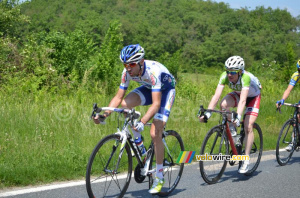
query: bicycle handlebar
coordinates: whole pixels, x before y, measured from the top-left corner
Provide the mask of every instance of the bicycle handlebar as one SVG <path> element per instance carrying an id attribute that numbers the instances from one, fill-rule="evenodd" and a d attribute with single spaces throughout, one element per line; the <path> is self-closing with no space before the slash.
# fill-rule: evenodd
<path id="1" fill-rule="evenodd" d="M 293 104 L 289 103 L 285 103 L 281 104 L 281 105 L 277 107 L 276 111 L 279 111 L 280 115 L 281 113 L 281 106 L 283 105 L 292 107 L 296 108 L 300 108 L 300 104 L 298 103 Z"/>
<path id="2" fill-rule="evenodd" d="M 131 117 L 132 115 L 132 119 L 138 119 L 141 115 L 142 114 L 138 111 L 135 111 L 134 107 L 133 109 L 132 109 L 112 108 L 114 107 L 98 107 L 96 102 L 95 104 L 94 102 L 93 106 L 93 110 L 92 113 L 90 117 L 91 119 L 97 115 L 95 114 L 99 114 L 102 111 L 113 111 L 119 113 L 126 113 L 130 115 Z"/>
<path id="3" fill-rule="evenodd" d="M 203 105 L 200 105 L 200 108 L 197 115 L 198 117 L 205 116 L 204 119 L 205 122 L 207 122 L 207 118 L 204 114 L 207 110 L 207 112 L 211 112 L 218 113 L 222 115 L 232 114 L 232 118 L 233 120 L 237 118 L 237 113 L 234 111 L 223 111 L 215 110 L 207 109 L 203 108 Z"/>

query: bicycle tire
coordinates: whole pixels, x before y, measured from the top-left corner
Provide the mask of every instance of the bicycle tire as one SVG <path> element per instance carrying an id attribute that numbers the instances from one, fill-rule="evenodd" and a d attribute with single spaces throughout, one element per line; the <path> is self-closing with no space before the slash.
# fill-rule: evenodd
<path id="1" fill-rule="evenodd" d="M 121 143 L 120 139 L 120 135 L 116 134 L 112 134 L 105 137 L 101 140 L 99 142 L 94 149 L 89 159 L 87 167 L 86 176 L 86 187 L 89 198 L 108 197 L 121 197 L 125 194 L 128 187 L 131 179 L 132 169 L 132 158 L 130 148 L 127 142 L 126 144 L 117 170 L 115 170 L 116 165 L 119 157 Z M 110 160 L 109 164 L 106 163 Z"/>
<path id="2" fill-rule="evenodd" d="M 170 156 L 168 153 L 167 149 L 164 149 L 164 160 L 163 164 L 164 168 L 164 176 L 165 182 L 164 186 L 161 191 L 162 192 L 160 192 L 156 194 L 162 197 L 168 196 L 174 189 L 175 189 L 179 182 L 183 173 L 184 163 L 180 163 L 178 164 L 176 163 L 177 159 L 179 156 L 181 151 L 184 151 L 184 145 L 181 137 L 177 132 L 172 130 L 165 131 L 165 135 L 164 140 L 165 140 L 167 145 L 170 152 Z M 153 151 L 151 158 L 149 170 L 156 171 L 155 165 L 156 163 L 155 156 L 155 152 Z M 153 179 L 155 174 L 151 174 L 149 180 L 149 189 L 152 185 Z"/>
<path id="3" fill-rule="evenodd" d="M 293 148 L 291 151 L 287 151 L 285 148 L 289 145 L 288 144 L 292 142 L 292 134 L 294 133 L 295 127 L 293 126 L 294 124 L 294 119 L 290 119 L 286 121 L 281 129 L 281 130 L 278 137 L 276 148 L 276 159 L 279 165 L 282 166 L 286 165 L 292 157 L 294 150 Z M 289 139 L 286 139 L 287 138 Z"/>
<path id="4" fill-rule="evenodd" d="M 222 129 L 222 125 L 218 125 L 210 129 L 210 130 L 206 135 L 202 144 L 200 152 L 200 155 L 205 155 L 206 153 L 209 155 L 219 155 L 220 153 L 223 155 L 228 155 L 229 153 L 229 145 L 227 137 L 223 132 Z M 202 177 L 206 183 L 210 184 L 214 184 L 219 181 L 225 170 L 227 165 L 227 161 L 225 160 L 223 161 L 199 161 L 200 171 Z M 220 171 L 214 171 L 214 169 L 218 169 Z M 222 135 L 223 137 L 223 142 L 222 139 Z M 222 141 L 222 146 L 221 144 Z"/>
<path id="5" fill-rule="evenodd" d="M 262 131 L 260 127 L 257 123 L 254 123 L 253 128 L 254 138 L 252 146 L 249 157 L 250 157 L 250 159 L 249 170 L 243 175 L 250 176 L 254 173 L 258 166 L 260 162 L 262 154 L 263 148 L 263 138 Z M 245 152 L 244 143 L 242 141 L 242 147 L 243 153 L 241 154 L 245 154 Z M 242 161 L 240 161 L 239 164 L 239 169 L 242 164 Z"/>

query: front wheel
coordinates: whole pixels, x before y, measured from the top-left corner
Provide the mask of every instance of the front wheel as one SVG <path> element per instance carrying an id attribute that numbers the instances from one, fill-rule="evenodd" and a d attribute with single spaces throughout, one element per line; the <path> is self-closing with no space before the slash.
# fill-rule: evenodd
<path id="1" fill-rule="evenodd" d="M 107 197 L 122 197 L 125 193 L 129 185 L 131 177 L 132 171 L 132 158 L 129 145 L 126 143 L 121 156 L 120 154 L 120 149 L 122 142 L 119 135 L 115 134 L 107 136 L 100 141 L 96 146 L 93 151 L 91 155 L 87 166 L 86 177 L 86 186 L 87 192 L 90 198 Z"/>
<path id="2" fill-rule="evenodd" d="M 204 157 L 205 157 L 207 153 L 207 156 L 217 155 L 221 154 L 222 155 L 228 155 L 229 153 L 229 146 L 228 142 L 227 137 L 223 132 L 222 128 L 222 124 L 217 126 L 213 127 L 207 134 L 202 144 L 200 152 L 200 155 Z M 224 159 L 223 161 L 215 161 L 211 159 L 208 159 L 204 160 L 200 160 L 199 164 L 200 168 L 200 172 L 202 177 L 206 183 L 211 184 L 213 184 L 217 182 L 221 177 L 225 170 L 227 163 L 228 162 Z"/>
<path id="3" fill-rule="evenodd" d="M 249 156 L 250 160 L 249 166 L 249 170 L 244 174 L 248 176 L 249 176 L 253 174 L 253 173 L 257 168 L 260 162 L 262 154 L 263 148 L 263 137 L 262 132 L 260 126 L 256 123 L 254 123 L 253 128 L 253 132 L 254 138 L 253 142 Z M 245 143 L 244 144 L 243 142 L 242 151 L 243 151 L 242 154 L 244 154 L 245 148 Z M 241 166 L 242 162 L 241 160 L 239 163 L 239 167 Z M 242 138 L 244 139 L 244 143 L 246 140 L 246 138 Z"/>
<path id="4" fill-rule="evenodd" d="M 184 151 L 184 145 L 182 140 L 180 136 L 177 132 L 172 130 L 167 130 L 169 131 L 164 132 L 163 138 L 164 148 L 163 170 L 165 183 L 162 189 L 158 194 L 158 195 L 163 197 L 168 195 L 175 189 L 179 182 L 181 178 L 182 172 L 183 174 L 184 163 L 176 163 L 177 159 L 182 151 Z M 154 151 L 151 160 L 149 169 L 152 173 L 156 171 L 156 158 L 155 153 Z M 150 179 L 149 180 L 150 183 L 149 188 L 150 186 L 151 188 L 154 177 L 155 174 L 152 174 Z"/>
<path id="5" fill-rule="evenodd" d="M 286 121 L 283 126 L 279 134 L 277 142 L 276 151 L 276 158 L 279 165 L 283 166 L 287 164 L 291 158 L 294 151 L 294 149 L 288 145 L 293 144 L 293 134 L 295 129 L 294 124 L 295 123 L 293 119 L 289 119 L 291 120 Z"/>

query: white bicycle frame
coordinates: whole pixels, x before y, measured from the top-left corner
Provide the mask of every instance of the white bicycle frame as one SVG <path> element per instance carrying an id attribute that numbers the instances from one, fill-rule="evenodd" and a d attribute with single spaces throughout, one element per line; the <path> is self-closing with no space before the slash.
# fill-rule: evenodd
<path id="1" fill-rule="evenodd" d="M 125 118 L 125 122 L 121 131 L 118 126 L 117 130 L 119 130 L 114 134 L 116 134 L 120 135 L 120 139 L 122 142 L 121 144 L 119 158 L 116 167 L 117 170 L 127 141 L 129 137 L 133 137 L 132 129 L 132 125 L 134 126 L 141 115 L 141 113 L 132 109 L 133 110 L 128 109 L 124 109 L 108 107 L 101 107 L 101 111 L 111 111 L 119 113 L 126 113 L 132 116 L 134 116 L 130 114 L 134 114 L 138 115 L 133 121 L 131 124 L 131 118 L 130 116 Z M 141 175 L 145 176 L 149 173 L 153 173 L 156 171 L 156 167 L 151 170 L 149 170 L 151 156 L 147 156 L 147 160 L 146 160 L 144 168 L 141 169 Z M 162 140 L 164 145 L 167 150 L 167 151 L 170 156 L 170 152 L 168 147 L 164 138 Z M 142 161 L 142 158 L 139 152 L 137 152 L 139 160 L 140 161 Z M 138 151 L 138 149 L 135 143 L 131 145 L 133 145 L 135 150 Z M 163 133 L 164 133 L 166 137 L 167 135 L 164 129 Z M 169 168 L 168 167 L 168 166 L 164 166 L 163 169 Z M 150 126 L 151 124 L 152 123 L 147 123 L 146 125 Z M 135 141 L 131 138 L 130 142 L 134 142 Z M 100 123 L 105 125 L 105 122 Z"/>

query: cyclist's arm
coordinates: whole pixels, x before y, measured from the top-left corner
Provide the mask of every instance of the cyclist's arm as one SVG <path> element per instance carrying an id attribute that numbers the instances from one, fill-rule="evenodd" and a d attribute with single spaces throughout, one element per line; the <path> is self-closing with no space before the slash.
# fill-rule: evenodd
<path id="1" fill-rule="evenodd" d="M 215 93 L 210 102 L 208 108 L 209 109 L 213 110 L 216 106 L 219 100 L 221 95 L 224 88 L 224 85 L 220 84 L 219 84 L 216 89 Z"/>
<path id="2" fill-rule="evenodd" d="M 158 92 L 154 91 L 156 92 L 152 92 L 152 104 L 149 108 L 145 115 L 142 117 L 141 122 L 143 122 L 145 124 L 158 112 L 161 105 L 161 99 L 162 95 L 161 91 L 156 91 Z"/>
<path id="3" fill-rule="evenodd" d="M 240 96 L 240 100 L 238 104 L 237 113 L 237 114 L 241 116 L 243 112 L 244 108 L 246 104 L 247 97 L 249 92 L 249 87 L 246 87 L 242 88 Z"/>
<path id="4" fill-rule="evenodd" d="M 121 103 L 126 91 L 126 90 L 119 88 L 118 92 L 116 94 L 110 102 L 109 105 L 109 107 L 117 108 Z M 105 111 L 103 115 L 96 115 L 93 119 L 94 119 L 95 124 L 99 124 L 102 122 L 98 118 L 103 119 L 102 121 L 111 114 L 111 111 Z M 102 116 L 102 118 L 100 117 Z"/>
<path id="5" fill-rule="evenodd" d="M 108 107 L 117 108 L 121 103 L 125 95 L 126 92 L 127 91 L 121 88 L 119 88 L 118 92 L 116 94 L 110 102 Z M 111 113 L 111 111 L 105 111 L 104 116 L 106 116 L 106 117 L 110 115 Z"/>
<path id="6" fill-rule="evenodd" d="M 288 97 L 290 93 L 294 87 L 293 85 L 289 84 L 282 97 L 282 99 L 286 100 Z"/>

